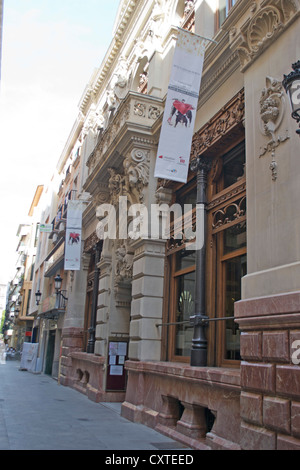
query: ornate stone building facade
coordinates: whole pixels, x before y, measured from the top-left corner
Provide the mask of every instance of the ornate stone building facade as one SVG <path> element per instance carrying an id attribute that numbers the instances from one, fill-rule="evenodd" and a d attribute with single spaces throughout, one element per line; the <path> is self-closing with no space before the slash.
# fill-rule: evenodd
<path id="1" fill-rule="evenodd" d="M 100 67 L 93 75 L 81 98 L 79 116 L 72 135 L 80 136 L 81 180 L 77 193 L 90 201 L 83 214 L 83 248 L 81 273 L 76 273 L 68 293 L 68 306 L 61 334 L 60 383 L 73 387 L 96 401 L 121 401 L 123 417 L 144 423 L 196 449 L 300 449 L 300 371 L 293 347 L 300 338 L 299 217 L 292 207 L 299 197 L 299 141 L 282 84 L 283 76 L 299 58 L 299 0 L 232 0 L 215 2 L 174 0 L 121 0 L 114 30 L 114 38 Z M 153 178 L 156 155 L 178 26 L 215 40 L 207 44 L 191 154 L 191 165 L 186 185 Z M 143 224 L 153 205 L 196 204 L 199 172 L 205 173 L 207 223 L 205 269 L 202 274 L 207 318 L 203 327 L 207 345 L 207 364 L 198 368 L 189 364 L 194 326 L 190 320 L 193 315 L 197 267 L 195 251 L 189 250 L 180 219 L 172 219 L 170 238 L 150 237 Z M 115 231 L 103 241 L 101 235 L 111 219 L 116 221 Z M 140 237 L 129 236 L 139 214 Z M 194 206 L 189 216 L 190 226 L 194 228 L 195 210 Z"/>

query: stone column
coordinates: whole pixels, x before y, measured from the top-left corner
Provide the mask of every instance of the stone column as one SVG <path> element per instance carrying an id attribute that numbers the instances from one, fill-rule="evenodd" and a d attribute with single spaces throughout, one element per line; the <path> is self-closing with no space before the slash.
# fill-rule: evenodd
<path id="1" fill-rule="evenodd" d="M 207 175 L 211 166 L 211 160 L 204 157 L 198 157 L 191 162 L 191 170 L 197 172 L 197 190 L 196 211 L 197 215 L 196 250 L 196 270 L 195 293 L 195 309 L 194 314 L 191 318 L 191 321 L 194 325 L 194 330 L 191 353 L 191 366 L 207 366 L 207 341 L 205 335 L 205 320 L 207 319 L 206 310 L 205 294 L 206 286 L 205 278 L 206 268 L 206 227 L 207 223 L 206 204 L 206 193 Z"/>
<path id="2" fill-rule="evenodd" d="M 100 277 L 98 289 L 98 303 L 97 314 L 96 331 L 95 346 L 94 350 L 95 354 L 107 357 L 106 356 L 107 354 L 107 326 L 109 314 L 109 308 L 111 292 L 111 282 L 112 264 L 112 260 L 111 255 L 103 253 L 100 261 L 98 264 L 100 271 Z"/>
<path id="3" fill-rule="evenodd" d="M 160 240 L 140 239 L 131 243 L 134 251 L 133 266 L 132 295 L 129 352 L 129 359 L 143 361 L 150 360 L 160 360 L 161 350 L 161 329 L 155 325 L 162 322 L 164 272 L 165 240 Z"/>
<path id="4" fill-rule="evenodd" d="M 61 338 L 62 342 L 61 362 L 60 375 L 60 383 L 63 385 L 69 385 L 69 380 L 72 373 L 72 360 L 70 354 L 75 351 L 82 351 L 83 345 L 83 332 L 86 292 L 87 278 L 89 262 L 89 255 L 85 254 L 82 257 L 82 269 L 71 274 L 71 281 L 68 293 L 68 299 L 67 310 L 64 321 Z"/>

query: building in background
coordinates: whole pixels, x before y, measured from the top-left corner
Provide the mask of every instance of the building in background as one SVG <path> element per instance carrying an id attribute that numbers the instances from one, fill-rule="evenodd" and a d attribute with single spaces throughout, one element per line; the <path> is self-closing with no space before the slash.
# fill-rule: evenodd
<path id="1" fill-rule="evenodd" d="M 6 305 L 6 299 L 7 285 L 5 284 L 0 284 L 0 310 L 1 314 L 5 309 Z"/>
<path id="2" fill-rule="evenodd" d="M 41 217 L 40 232 L 33 284 L 35 294 L 31 302 L 31 311 L 34 317 L 35 342 L 39 343 L 37 363 L 37 371 L 41 371 L 60 380 L 61 352 L 63 347 L 62 338 L 62 333 L 70 324 L 71 329 L 76 329 L 76 323 L 82 323 L 85 304 L 86 272 L 85 263 L 82 259 L 82 241 L 78 237 L 78 230 L 69 230 L 68 224 L 72 205 L 77 202 L 82 207 L 79 219 L 83 218 L 81 213 L 87 202 L 84 194 L 80 191 L 82 186 L 83 156 L 82 144 L 84 132 L 82 119 L 75 124 L 53 174 L 48 184 L 44 199 L 41 205 Z M 75 252 L 75 258 L 71 259 Z"/>
<path id="3" fill-rule="evenodd" d="M 79 113 L 61 156 L 40 221 L 49 231 L 40 234 L 34 272 L 30 313 L 34 316 L 35 341 L 39 343 L 38 368 L 96 401 L 122 401 L 122 415 L 131 420 L 144 423 L 196 449 L 300 449 L 300 368 L 293 347 L 299 341 L 300 275 L 299 215 L 293 208 L 300 195 L 299 140 L 282 83 L 283 76 L 299 58 L 299 3 L 287 0 L 248 1 L 121 0 L 116 20 L 112 42 L 102 63 L 92 76 L 80 100 Z M 178 28 L 212 39 L 207 43 L 191 151 L 187 184 L 153 177 Z M 169 237 L 141 231 L 139 237 L 131 237 L 133 222 L 145 207 L 150 215 L 154 204 L 162 207 L 161 224 L 175 202 L 178 208 L 190 203 L 188 230 L 195 228 L 196 204 L 204 196 L 206 231 L 201 250 L 191 250 L 182 231 L 184 216 L 173 217 Z M 82 209 L 80 220 L 81 256 L 76 265 L 70 266 L 67 244 L 77 244 L 68 231 L 68 213 L 76 207 L 75 200 Z M 116 220 L 116 233 L 102 239 L 101 234 L 111 219 L 106 219 L 108 211 Z M 195 364 L 190 351 L 205 350 L 205 362 Z M 177 114 L 172 124 L 182 130 L 188 123 Z"/>
<path id="4" fill-rule="evenodd" d="M 16 269 L 15 274 L 8 287 L 8 302 L 6 306 L 6 314 L 8 321 L 13 322 L 13 328 L 9 328 L 12 334 L 10 340 L 10 347 L 16 348 L 16 351 L 22 351 L 23 342 L 32 342 L 32 336 L 33 318 L 30 314 L 30 304 L 32 292 L 32 285 L 39 228 L 39 221 L 40 217 L 36 210 L 43 191 L 43 185 L 37 187 L 28 215 L 28 223 L 20 224 L 17 233 L 18 244 L 16 250 Z"/>

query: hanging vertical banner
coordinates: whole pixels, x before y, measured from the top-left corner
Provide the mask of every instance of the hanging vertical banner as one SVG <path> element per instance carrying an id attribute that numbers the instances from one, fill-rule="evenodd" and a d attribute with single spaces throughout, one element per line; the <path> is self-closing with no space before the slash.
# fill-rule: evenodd
<path id="1" fill-rule="evenodd" d="M 64 270 L 80 270 L 81 250 L 82 222 L 82 215 L 83 205 L 82 201 L 76 200 L 68 202 L 67 213 L 66 231 L 65 240 L 65 249 Z"/>
<path id="2" fill-rule="evenodd" d="M 181 29 L 179 31 L 174 55 L 170 81 L 166 101 L 159 143 L 154 176 L 160 178 L 186 183 L 188 172 L 192 140 L 201 81 L 205 49 L 205 45 L 208 40 L 197 35 Z"/>
<path id="3" fill-rule="evenodd" d="M 82 227 L 82 218 L 83 202 L 80 200 L 71 200 L 68 202 L 67 209 L 67 228 L 76 228 L 81 229 Z"/>
<path id="4" fill-rule="evenodd" d="M 80 270 L 81 248 L 81 239 L 82 229 L 66 229 L 65 252 L 64 270 Z"/>

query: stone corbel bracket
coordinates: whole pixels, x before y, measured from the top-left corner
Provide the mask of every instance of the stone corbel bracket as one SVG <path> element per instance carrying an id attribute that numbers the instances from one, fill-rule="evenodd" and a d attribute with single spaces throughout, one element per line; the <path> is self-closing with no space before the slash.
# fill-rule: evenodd
<path id="1" fill-rule="evenodd" d="M 242 73 L 250 66 L 253 61 L 257 59 L 260 55 L 300 14 L 300 9 L 299 0 L 264 0 L 261 2 L 253 2 L 246 13 L 240 20 L 235 27 L 230 30 L 230 44 L 232 49 L 237 51 L 240 61 Z"/>

